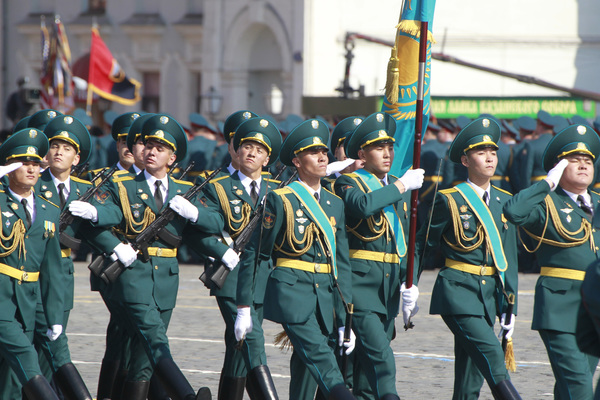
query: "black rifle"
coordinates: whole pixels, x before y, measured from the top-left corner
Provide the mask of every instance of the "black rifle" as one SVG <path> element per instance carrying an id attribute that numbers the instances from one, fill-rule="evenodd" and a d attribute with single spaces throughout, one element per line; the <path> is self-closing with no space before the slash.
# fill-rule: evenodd
<path id="1" fill-rule="evenodd" d="M 71 175 L 78 177 L 88 168 L 89 164 L 89 162 L 85 162 L 87 163 L 79 164 L 77 165 L 72 167 L 71 171 Z"/>
<path id="2" fill-rule="evenodd" d="M 74 250 L 78 250 L 82 241 L 66 234 L 65 229 L 70 225 L 71 225 L 76 217 L 72 214 L 68 208 L 63 210 L 59 219 L 59 233 L 60 243 L 65 246 Z M 104 170 L 98 173 L 93 179 L 93 180 L 101 179 L 97 185 L 93 185 L 77 200 L 86 202 L 92 198 L 109 179 L 110 179 L 117 169 L 116 163 L 109 171 Z"/>
<path id="3" fill-rule="evenodd" d="M 348 303 L 347 305 L 345 326 L 343 342 L 341 349 L 342 350 L 341 371 L 345 383 L 347 376 L 348 360 L 348 356 L 346 353 L 344 345 L 345 343 L 349 343 L 351 341 L 352 319 L 353 318 L 354 306 L 352 303 Z"/>
<path id="4" fill-rule="evenodd" d="M 508 325 L 511 323 L 512 316 L 514 305 L 515 299 L 515 295 L 511 293 L 511 294 L 508 295 L 508 305 L 506 311 L 506 317 L 505 324 Z M 503 351 L 506 353 L 508 340 L 506 337 L 508 331 L 503 330 L 502 335 L 502 343 L 501 341 Z"/>
<path id="5" fill-rule="evenodd" d="M 165 228 L 169 223 L 177 214 L 172 208 L 168 207 L 136 237 L 131 243 L 132 247 L 139 253 L 139 257 L 145 262 L 150 261 L 150 256 L 148 252 L 149 245 L 159 238 L 171 247 L 178 247 L 181 242 L 181 237 L 175 235 Z M 97 275 L 107 283 L 114 283 L 125 268 L 121 262 L 117 260 L 107 266 Z M 186 200 L 192 199 L 203 190 L 206 185 L 220 172 L 223 167 L 214 171 L 201 183 L 195 185 L 186 192 L 183 196 Z"/>
<path id="6" fill-rule="evenodd" d="M 251 216 L 248 223 L 236 238 L 233 244 L 233 249 L 238 255 L 242 253 L 252 237 L 254 231 L 260 223 L 263 217 L 263 212 L 265 205 L 264 200 L 255 210 Z M 208 279 L 220 290 L 223 286 L 230 271 L 221 261 L 215 261 L 212 263 L 208 264 L 204 272 L 199 278 L 208 288 L 210 284 Z M 295 177 L 297 172 L 294 172 L 289 179 L 279 184 L 277 188 L 281 188 L 289 184 Z M 282 168 L 274 179 L 276 180 L 279 178 L 286 168 L 287 167 Z"/>
<path id="7" fill-rule="evenodd" d="M 183 171 L 179 177 L 178 179 L 182 181 L 189 172 L 194 167 L 195 163 L 196 162 L 192 161 L 188 165 Z"/>
<path id="8" fill-rule="evenodd" d="M 169 170 L 168 169 L 167 175 L 171 175 L 174 171 L 179 165 L 179 162 L 175 162 L 177 163 L 173 163 L 173 164 Z"/>

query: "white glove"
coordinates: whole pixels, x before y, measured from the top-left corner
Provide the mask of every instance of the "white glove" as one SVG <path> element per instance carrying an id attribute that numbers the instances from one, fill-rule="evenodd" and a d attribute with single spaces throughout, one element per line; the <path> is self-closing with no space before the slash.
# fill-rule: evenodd
<path id="1" fill-rule="evenodd" d="M 412 316 L 416 315 L 419 309 L 417 302 L 419 294 L 419 290 L 417 286 L 413 284 L 410 288 L 406 289 L 405 283 L 402 283 L 400 290 L 402 298 L 402 308 L 403 318 L 405 326 L 408 325 L 409 321 Z"/>
<path id="2" fill-rule="evenodd" d="M 239 255 L 234 250 L 230 248 L 224 254 L 221 261 L 223 262 L 223 263 L 230 271 L 236 268 L 240 260 Z"/>
<path id="3" fill-rule="evenodd" d="M 120 243 L 113 249 L 114 254 L 116 255 L 118 259 L 125 267 L 129 267 L 137 258 L 137 253 L 130 244 Z"/>
<path id="4" fill-rule="evenodd" d="M 500 332 L 499 337 L 501 339 L 502 339 L 503 333 L 504 331 L 508 332 L 506 334 L 506 338 L 509 339 L 511 338 L 514 331 L 515 321 L 516 316 L 513 314 L 511 315 L 511 319 L 509 324 L 506 324 L 506 313 L 501 313 L 500 325 L 502 329 Z"/>
<path id="5" fill-rule="evenodd" d="M 48 329 L 46 333 L 47 337 L 52 341 L 54 341 L 59 337 L 62 332 L 63 328 L 62 325 L 53 325 Z"/>
<path id="6" fill-rule="evenodd" d="M 234 327 L 235 337 L 238 342 L 245 338 L 247 333 L 251 333 L 253 326 L 251 315 L 251 307 L 241 307 L 237 309 L 237 315 Z"/>
<path id="7" fill-rule="evenodd" d="M 197 222 L 199 212 L 197 207 L 192 204 L 191 202 L 184 198 L 180 194 L 171 199 L 169 203 L 169 207 L 179 214 L 180 216 L 193 222 Z"/>
<path id="8" fill-rule="evenodd" d="M 355 162 L 355 160 L 350 158 L 345 159 L 347 160 L 333 162 L 327 165 L 326 170 L 326 174 L 327 176 L 332 174 L 337 173 L 345 169 L 349 166 Z"/>
<path id="9" fill-rule="evenodd" d="M 70 212 L 75 216 L 83 219 L 90 220 L 93 222 L 98 222 L 98 213 L 96 207 L 89 203 L 77 200 L 70 202 L 68 207 Z"/>
<path id="10" fill-rule="evenodd" d="M 7 174 L 21 167 L 24 164 L 21 162 L 18 162 L 10 164 L 4 166 L 0 166 L 0 178 L 1 178 Z"/>
<path id="11" fill-rule="evenodd" d="M 564 159 L 558 163 L 549 171 L 547 175 L 547 179 L 551 181 L 553 184 L 553 186 L 551 190 L 554 191 L 558 185 L 562 175 L 569 162 L 568 160 Z"/>
<path id="12" fill-rule="evenodd" d="M 409 191 L 421 188 L 424 180 L 424 169 L 418 168 L 420 169 L 410 169 L 398 180 L 404 185 L 405 191 Z"/>
<path id="13" fill-rule="evenodd" d="M 338 330 L 338 346 L 347 348 L 345 352 L 347 356 L 348 355 L 351 354 L 355 347 L 356 337 L 353 331 L 351 329 L 350 336 L 350 341 L 348 342 L 344 342 L 345 328 L 346 327 L 340 327 Z M 343 348 L 341 348 L 340 351 L 340 355 L 342 355 Z"/>

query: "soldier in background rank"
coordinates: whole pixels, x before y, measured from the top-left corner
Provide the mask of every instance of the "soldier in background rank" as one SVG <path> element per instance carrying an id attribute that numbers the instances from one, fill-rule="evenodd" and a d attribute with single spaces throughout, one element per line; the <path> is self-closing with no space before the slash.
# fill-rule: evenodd
<path id="1" fill-rule="evenodd" d="M 256 230 L 253 239 L 242 256 L 240 275 L 245 274 L 245 268 L 254 269 L 256 256 L 261 260 L 273 259 L 274 268 L 268 278 L 264 301 L 264 317 L 281 324 L 295 350 L 292 356 L 291 369 L 290 395 L 293 399 L 297 392 L 295 386 L 297 370 L 308 369 L 327 399 L 353 399 L 345 384 L 334 353 L 339 337 L 343 337 L 346 311 L 343 307 L 336 307 L 334 319 L 335 291 L 340 289 L 346 302 L 352 303 L 350 273 L 343 201 L 320 186 L 320 182 L 326 173 L 329 130 L 323 122 L 311 118 L 295 128 L 284 141 L 280 155 L 283 164 L 297 167 L 299 179 L 284 188 L 270 192 L 267 196 L 262 228 Z M 249 298 L 239 298 L 238 308 L 250 307 Z M 252 281 L 239 279 L 238 292 L 248 292 L 239 285 L 251 285 Z M 352 333 L 352 340 L 344 345 L 349 354 L 354 346 L 354 337 Z M 244 337 L 248 330 L 239 333 Z"/>
<path id="2" fill-rule="evenodd" d="M 0 398 L 10 400 L 21 399 L 21 385 L 25 396 L 31 399 L 58 399 L 41 371 L 33 344 L 37 302 L 41 297 L 50 339 L 55 340 L 62 331 L 64 312 L 64 296 L 61 283 L 66 277 L 66 272 L 59 267 L 61 260 L 58 232 L 59 207 L 42 196 L 36 196 L 33 189 L 39 177 L 40 163 L 48 149 L 48 140 L 41 130 L 28 128 L 15 133 L 0 146 L 0 175 L 8 174 L 8 185 L 0 193 L 0 210 L 2 210 L 0 238 L 2 249 L 0 256 L 0 366 L 1 376 Z"/>
<path id="3" fill-rule="evenodd" d="M 418 232 L 415 252 L 418 260 L 426 249 L 439 247 L 446 258 L 433 287 L 430 314 L 439 314 L 454 335 L 456 357 L 453 399 L 477 399 L 485 377 L 495 399 L 521 399 L 510 380 L 505 364 L 505 357 L 500 343 L 494 332 L 495 316 L 500 317 L 502 327 L 510 339 L 514 326 L 514 316 L 506 317 L 508 302 L 503 298 L 510 294 L 517 295 L 516 228 L 508 224 L 502 213 L 502 206 L 512 195 L 491 185 L 490 181 L 495 172 L 497 143 L 500 138 L 500 127 L 493 119 L 484 118 L 473 121 L 463 128 L 454 140 L 449 150 L 449 159 L 455 163 L 462 163 L 468 170 L 468 180 L 452 188 L 441 191 L 435 202 L 430 227 L 424 224 Z"/>
<path id="4" fill-rule="evenodd" d="M 537 115 L 537 124 L 531 140 L 526 143 L 523 150 L 525 157 L 525 161 L 522 165 L 520 182 L 521 181 L 522 188 L 526 188 L 539 181 L 544 179 L 546 175 L 542 163 L 543 155 L 546 148 L 553 135 L 553 118 L 547 111 L 540 110 Z"/>
<path id="5" fill-rule="evenodd" d="M 336 161 L 328 166 L 328 170 L 335 166 L 335 170 L 322 180 L 321 184 L 328 190 L 332 192 L 334 191 L 333 185 L 336 179 L 343 173 L 350 173 L 362 167 L 362 162 L 358 160 L 352 160 L 347 157 L 345 150 L 345 141 L 352 131 L 362 122 L 362 118 L 358 117 L 348 117 L 338 123 L 333 130 L 330 141 L 330 150 L 333 154 Z"/>
<path id="6" fill-rule="evenodd" d="M 534 246 L 528 251 L 535 251 L 541 267 L 540 277 L 536 285 L 532 329 L 537 330 L 545 345 L 556 381 L 554 389 L 555 398 L 566 399 L 592 399 L 593 377 L 599 357 L 584 354 L 578 348 L 575 337 L 578 312 L 581 302 L 581 286 L 587 266 L 599 259 L 600 254 L 596 243 L 600 242 L 600 226 L 596 226 L 594 215 L 600 211 L 600 194 L 589 190 L 594 178 L 594 163 L 600 154 L 600 141 L 595 131 L 587 125 L 572 125 L 563 130 L 550 141 L 544 153 L 543 162 L 544 170 L 548 171 L 547 178 L 522 191 L 506 204 L 504 210 L 507 218 L 512 222 L 523 227 Z M 578 323 L 593 329 L 590 319 L 585 318 Z"/>
<path id="7" fill-rule="evenodd" d="M 400 294 L 402 293 L 404 322 L 408 325 L 410 317 L 418 311 L 416 304 L 418 296 L 417 279 L 409 289 L 405 289 L 406 269 L 401 267 L 401 259 L 406 253 L 406 237 L 409 218 L 408 207 L 410 191 L 422 187 L 424 169 L 409 170 L 400 179 L 388 173 L 394 159 L 393 145 L 396 128 L 395 119 L 384 113 L 375 113 L 366 118 L 347 139 L 347 148 L 349 157 L 363 161 L 364 167 L 352 173 L 343 175 L 335 182 L 335 190 L 344 202 L 352 271 L 352 291 L 354 302 L 354 314 L 352 327 L 357 335 L 356 357 L 369 382 L 375 398 L 388 400 L 399 399 L 396 389 L 396 372 L 394 355 L 390 345 L 395 329 L 394 323 L 399 311 Z M 358 395 L 356 388 L 354 394 Z"/>

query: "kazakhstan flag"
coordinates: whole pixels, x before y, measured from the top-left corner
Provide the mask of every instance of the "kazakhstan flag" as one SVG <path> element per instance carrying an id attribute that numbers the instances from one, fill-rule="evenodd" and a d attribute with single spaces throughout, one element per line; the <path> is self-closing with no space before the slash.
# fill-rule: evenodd
<path id="1" fill-rule="evenodd" d="M 435 0 L 405 0 L 397 28 L 396 38 L 388 66 L 388 78 L 386 86 L 386 95 L 382 109 L 396 120 L 396 128 L 394 148 L 395 152 L 394 161 L 390 172 L 397 176 L 402 176 L 412 165 L 415 129 L 417 94 L 419 66 L 419 49 L 421 29 L 421 21 L 429 22 L 428 30 L 431 30 L 435 6 Z M 427 126 L 430 110 L 431 45 L 434 41 L 431 32 L 428 32 L 427 55 L 425 71 L 423 99 L 423 133 Z"/>

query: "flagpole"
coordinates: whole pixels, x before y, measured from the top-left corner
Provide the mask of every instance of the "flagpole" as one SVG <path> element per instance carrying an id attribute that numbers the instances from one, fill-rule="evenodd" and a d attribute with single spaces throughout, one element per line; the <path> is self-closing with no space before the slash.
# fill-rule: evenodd
<path id="1" fill-rule="evenodd" d="M 428 28 L 428 21 L 421 21 L 421 27 L 419 49 L 419 63 L 418 82 L 416 106 L 415 135 L 413 154 L 413 169 L 420 169 L 421 140 L 423 124 L 424 94 L 424 84 L 427 54 Z M 413 283 L 416 233 L 417 219 L 418 190 L 413 190 L 411 194 L 411 211 L 407 260 L 407 267 L 406 288 L 410 288 Z"/>

